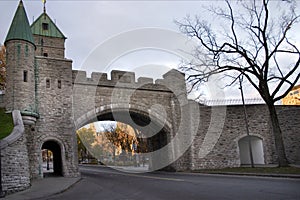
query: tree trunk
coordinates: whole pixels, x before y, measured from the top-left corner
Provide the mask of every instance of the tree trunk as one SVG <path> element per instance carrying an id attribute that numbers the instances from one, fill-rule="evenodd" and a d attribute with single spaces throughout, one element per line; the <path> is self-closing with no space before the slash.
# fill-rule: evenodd
<path id="1" fill-rule="evenodd" d="M 278 166 L 280 167 L 284 167 L 288 166 L 288 161 L 286 157 L 284 145 L 281 128 L 280 127 L 278 118 L 274 104 L 268 104 L 268 107 L 270 115 L 272 130 L 275 142 L 275 147 L 277 152 L 278 158 Z"/>

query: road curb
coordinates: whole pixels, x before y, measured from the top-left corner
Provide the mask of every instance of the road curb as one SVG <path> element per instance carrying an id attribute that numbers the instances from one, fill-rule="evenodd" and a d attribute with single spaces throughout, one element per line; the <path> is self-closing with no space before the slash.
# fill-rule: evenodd
<path id="1" fill-rule="evenodd" d="M 300 177 L 300 175 L 292 174 L 262 174 L 258 173 L 260 174 L 254 173 L 239 173 L 223 172 L 217 173 L 219 172 L 215 173 L 205 173 L 208 174 L 214 174 L 229 175 L 246 176 L 251 176 L 266 177 L 270 177 L 287 178 L 294 178 L 299 179 Z"/>
<path id="2" fill-rule="evenodd" d="M 264 177 L 281 178 L 287 178 L 300 179 L 300 174 L 272 174 L 254 173 L 244 173 L 226 172 L 177 172 L 175 173 L 181 174 L 198 175 L 213 175 L 236 176 L 247 176 L 252 177 L 250 176 L 260 177 Z"/>

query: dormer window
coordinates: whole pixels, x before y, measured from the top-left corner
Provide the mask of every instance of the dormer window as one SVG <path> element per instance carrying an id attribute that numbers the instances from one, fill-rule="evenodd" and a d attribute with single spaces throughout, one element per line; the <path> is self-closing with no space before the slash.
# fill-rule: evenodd
<path id="1" fill-rule="evenodd" d="M 47 23 L 42 23 L 42 29 L 44 30 L 48 30 L 49 28 L 49 24 Z"/>

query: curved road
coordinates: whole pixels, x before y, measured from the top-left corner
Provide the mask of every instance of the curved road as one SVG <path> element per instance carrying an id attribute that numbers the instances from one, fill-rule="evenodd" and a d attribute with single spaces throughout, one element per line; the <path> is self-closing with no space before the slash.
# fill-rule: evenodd
<path id="1" fill-rule="evenodd" d="M 160 172 L 141 174 L 131 174 L 118 171 L 105 167 L 93 166 L 80 167 L 83 179 L 71 188 L 63 193 L 45 199 L 54 200 L 62 199 L 83 200 L 97 200 L 101 199 L 108 200 L 155 200 L 182 199 L 186 200 L 219 199 L 226 199 L 230 200 L 235 199 L 266 199 L 271 200 L 282 199 L 286 200 L 291 199 L 295 200 L 300 198 L 300 179 L 276 178 L 217 175 L 193 174 Z"/>

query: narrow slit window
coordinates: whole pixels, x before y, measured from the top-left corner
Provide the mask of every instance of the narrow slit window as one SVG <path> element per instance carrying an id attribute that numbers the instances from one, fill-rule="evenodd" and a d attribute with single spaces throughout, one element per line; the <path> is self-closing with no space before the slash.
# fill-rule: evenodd
<path id="1" fill-rule="evenodd" d="M 43 53 L 44 58 L 45 57 L 48 57 L 48 53 Z"/>
<path id="2" fill-rule="evenodd" d="M 46 88 L 50 88 L 50 79 L 46 79 Z"/>
<path id="3" fill-rule="evenodd" d="M 21 45 L 19 44 L 17 44 L 17 52 L 18 56 L 20 56 L 21 50 Z"/>
<path id="4" fill-rule="evenodd" d="M 28 57 L 29 53 L 29 49 L 27 44 L 25 47 L 25 56 Z"/>
<path id="5" fill-rule="evenodd" d="M 61 80 L 58 80 L 58 87 L 60 90 L 62 85 L 61 84 Z"/>
<path id="6" fill-rule="evenodd" d="M 24 70 L 26 71 L 23 71 L 23 80 L 24 82 L 28 82 L 28 71 Z"/>

